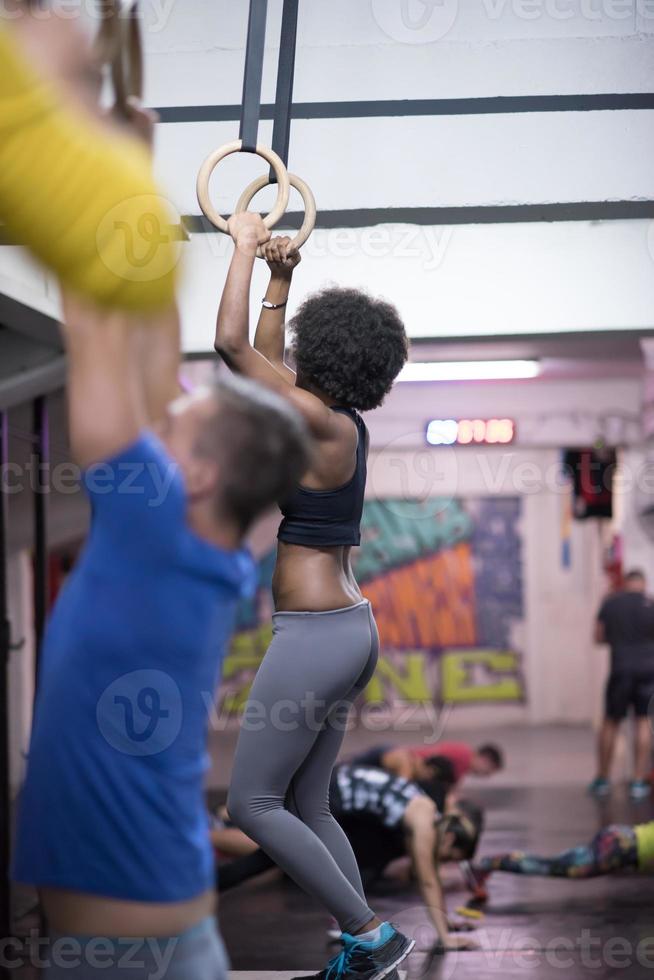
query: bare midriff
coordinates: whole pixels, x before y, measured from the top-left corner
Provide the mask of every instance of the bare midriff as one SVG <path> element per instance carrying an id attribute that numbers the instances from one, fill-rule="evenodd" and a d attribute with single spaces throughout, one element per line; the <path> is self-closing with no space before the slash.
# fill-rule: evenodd
<path id="1" fill-rule="evenodd" d="M 350 566 L 350 546 L 310 547 L 286 543 L 279 541 L 277 563 L 273 580 L 273 591 L 276 611 L 321 612 L 349 607 L 361 602 L 363 598 Z"/>
<path id="2" fill-rule="evenodd" d="M 150 938 L 179 936 L 216 912 L 216 897 L 214 891 L 208 891 L 187 902 L 164 904 L 128 902 L 60 889 L 42 888 L 40 894 L 45 914 L 50 927 L 62 935 L 77 936 L 102 936 L 126 938 Z"/>

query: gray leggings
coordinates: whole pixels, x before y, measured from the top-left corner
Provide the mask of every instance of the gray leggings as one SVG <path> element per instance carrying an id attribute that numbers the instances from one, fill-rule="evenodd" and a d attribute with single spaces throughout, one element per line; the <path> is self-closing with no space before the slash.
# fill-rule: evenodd
<path id="1" fill-rule="evenodd" d="M 256 675 L 241 726 L 228 800 L 229 815 L 304 891 L 321 901 L 346 932 L 357 932 L 374 917 L 365 899 L 357 863 L 348 840 L 329 810 L 329 780 L 344 738 L 347 716 L 353 702 L 369 682 L 376 668 L 379 640 L 370 604 L 365 600 L 352 607 L 322 613 L 282 612 L 273 616 L 273 640 Z"/>

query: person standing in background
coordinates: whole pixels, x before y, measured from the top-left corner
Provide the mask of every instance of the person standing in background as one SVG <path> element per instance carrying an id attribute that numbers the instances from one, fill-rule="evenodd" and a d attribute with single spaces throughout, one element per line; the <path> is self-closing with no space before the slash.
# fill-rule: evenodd
<path id="1" fill-rule="evenodd" d="M 593 795 L 603 797 L 610 793 L 610 774 L 617 734 L 631 707 L 635 718 L 634 754 L 635 758 L 634 775 L 630 787 L 630 797 L 635 800 L 645 799 L 652 792 L 648 777 L 651 761 L 652 737 L 649 715 L 649 705 L 654 703 L 654 601 L 646 593 L 646 580 L 643 571 L 633 570 L 626 575 L 622 590 L 608 597 L 601 606 L 595 628 L 596 643 L 607 643 L 611 650 L 611 668 L 606 690 L 605 716 L 598 739 L 598 774 L 588 788 Z"/>

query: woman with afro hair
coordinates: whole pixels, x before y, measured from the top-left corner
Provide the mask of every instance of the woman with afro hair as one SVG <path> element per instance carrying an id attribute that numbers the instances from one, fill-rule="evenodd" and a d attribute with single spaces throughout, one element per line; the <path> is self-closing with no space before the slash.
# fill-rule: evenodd
<path id="1" fill-rule="evenodd" d="M 235 250 L 219 309 L 215 348 L 230 368 L 283 394 L 303 417 L 316 443 L 312 465 L 290 499 L 283 501 L 274 589 L 273 639 L 254 681 L 242 722 L 227 805 L 232 821 L 266 852 L 297 884 L 326 907 L 342 928 L 343 951 L 320 976 L 334 980 L 355 975 L 363 980 L 387 976 L 408 954 L 414 944 L 390 925 L 379 920 L 366 902 L 357 864 L 347 838 L 329 811 L 329 780 L 341 746 L 348 710 L 375 670 L 379 641 L 370 605 L 362 596 L 350 567 L 350 549 L 359 544 L 367 465 L 368 433 L 359 413 L 380 406 L 408 356 L 406 331 L 394 307 L 353 289 L 329 288 L 307 299 L 291 323 L 296 374 L 285 364 L 284 312 L 293 272 L 301 257 L 286 237 L 272 240 L 259 215 L 243 212 L 229 219 Z M 261 245 L 272 273 L 253 347 L 249 339 L 249 295 L 256 249 Z M 263 478 L 252 459 L 253 479 Z"/>

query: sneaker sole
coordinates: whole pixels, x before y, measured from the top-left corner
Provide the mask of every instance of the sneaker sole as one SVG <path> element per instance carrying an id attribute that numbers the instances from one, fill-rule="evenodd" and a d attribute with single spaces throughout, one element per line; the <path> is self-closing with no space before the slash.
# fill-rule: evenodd
<path id="1" fill-rule="evenodd" d="M 415 947 L 415 940 L 410 940 L 407 947 L 395 962 L 386 967 L 383 971 L 375 974 L 370 980 L 383 980 L 391 974 L 409 955 Z"/>
<path id="2" fill-rule="evenodd" d="M 411 952 L 415 946 L 415 941 L 411 941 L 408 947 L 393 965 L 387 967 L 383 972 L 375 974 L 372 980 L 383 980 L 383 978 L 389 978 L 389 980 L 393 980 L 392 975 L 396 972 L 397 968 Z M 315 980 L 316 977 L 321 976 L 318 974 L 295 977 L 294 980 Z"/>

